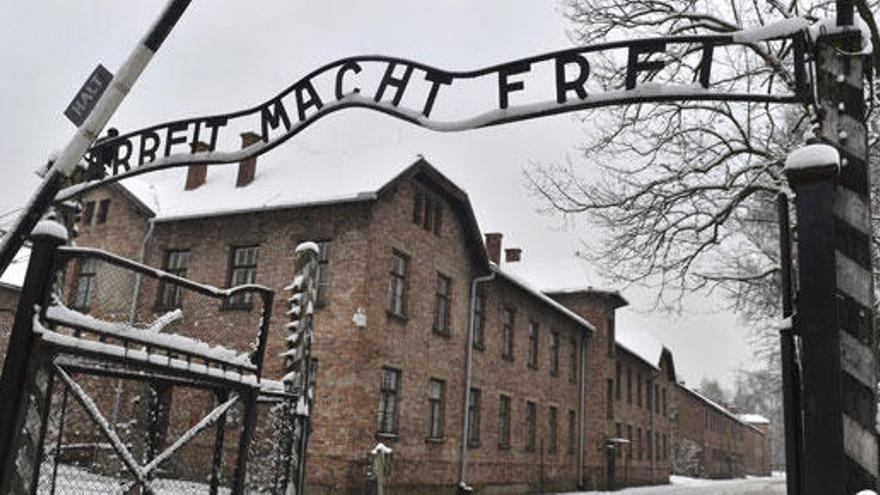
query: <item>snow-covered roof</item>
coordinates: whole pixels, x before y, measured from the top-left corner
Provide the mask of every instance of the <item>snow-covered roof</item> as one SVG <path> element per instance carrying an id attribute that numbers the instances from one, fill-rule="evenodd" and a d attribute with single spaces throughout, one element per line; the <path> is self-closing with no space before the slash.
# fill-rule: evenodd
<path id="1" fill-rule="evenodd" d="M 741 424 L 757 430 L 752 424 L 742 419 L 741 416 L 736 415 L 723 406 L 710 399 L 696 391 L 682 384 L 678 384 L 682 389 L 690 393 L 702 401 L 722 414 Z"/>
<path id="2" fill-rule="evenodd" d="M 768 424 L 771 422 L 767 418 L 759 414 L 742 414 L 738 416 L 740 420 L 746 423 L 753 424 Z"/>
<path id="3" fill-rule="evenodd" d="M 508 268 L 517 264 L 509 264 L 502 268 L 492 262 L 490 265 L 493 271 L 498 275 L 524 290 L 562 314 L 579 325 L 587 329 L 590 333 L 595 332 L 595 327 L 588 321 L 546 295 L 536 288 L 524 278 L 518 275 Z"/>
<path id="4" fill-rule="evenodd" d="M 154 213 L 157 221 L 210 216 L 274 209 L 376 199 L 379 190 L 420 159 L 419 155 L 397 146 L 376 146 L 344 151 L 313 152 L 301 147 L 265 154 L 259 157 L 254 180 L 244 187 L 236 187 L 238 164 L 208 166 L 206 182 L 194 190 L 184 191 L 187 171 L 185 167 L 168 169 L 123 180 L 119 183 L 140 202 Z"/>
<path id="5" fill-rule="evenodd" d="M 573 287 L 569 287 L 557 289 L 551 289 L 543 290 L 544 293 L 550 295 L 567 295 L 584 294 L 589 293 L 602 295 L 614 299 L 617 303 L 617 307 L 625 306 L 630 303 L 623 297 L 619 291 L 615 290 L 599 288 L 589 285 L 587 286 Z"/>
<path id="6" fill-rule="evenodd" d="M 615 338 L 617 345 L 644 361 L 652 367 L 658 369 L 664 346 L 661 342 L 647 332 L 640 330 L 635 330 L 624 328 L 618 328 L 615 333 Z"/>

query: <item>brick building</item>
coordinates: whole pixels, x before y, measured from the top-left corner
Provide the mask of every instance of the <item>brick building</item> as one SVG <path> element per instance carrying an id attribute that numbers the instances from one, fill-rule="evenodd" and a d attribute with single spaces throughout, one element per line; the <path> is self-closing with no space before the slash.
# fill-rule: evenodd
<path id="1" fill-rule="evenodd" d="M 676 423 L 669 421 L 680 395 L 670 351 L 616 334 L 614 312 L 628 303 L 616 292 L 591 289 L 540 292 L 518 273 L 519 250 L 502 250 L 501 234 L 481 234 L 466 193 L 425 160 L 378 148 L 352 155 L 303 153 L 288 162 L 247 160 L 236 167 L 193 167 L 159 172 L 87 193 L 77 245 L 101 248 L 201 282 L 221 287 L 253 282 L 281 291 L 292 280 L 294 247 L 303 240 L 315 240 L 321 248 L 319 301 L 313 354 L 317 361 L 318 392 L 309 451 L 309 484 L 322 493 L 356 493 L 363 487 L 364 455 L 379 441 L 394 449 L 393 493 L 452 493 L 461 482 L 487 492 L 494 488 L 525 492 L 668 482 Z M 279 378 L 285 346 L 285 297 L 276 297 L 265 376 Z M 159 284 L 145 284 L 138 301 L 139 313 L 158 315 L 173 306 L 197 313 L 193 303 L 169 293 Z M 70 278 L 73 296 L 83 308 L 102 291 L 101 267 L 79 266 Z M 254 318 L 255 308 L 245 300 L 225 306 L 214 327 L 243 328 Z M 191 321 L 185 333 L 196 336 L 206 330 Z M 253 335 L 230 336 L 246 343 Z M 725 473 L 713 463 L 711 473 Z M 244 146 L 255 136 L 243 135 Z"/>
<path id="2" fill-rule="evenodd" d="M 682 384 L 675 386 L 676 404 L 676 447 L 682 451 L 682 467 L 678 474 L 715 478 L 729 478 L 750 475 L 768 476 L 771 471 L 769 449 L 769 421 L 756 415 L 746 415 L 739 417 L 724 407 Z"/>
<path id="3" fill-rule="evenodd" d="M 768 419 L 760 415 L 754 414 L 744 414 L 739 416 L 740 420 L 752 428 L 745 429 L 744 452 L 745 465 L 744 468 L 745 474 L 755 476 L 770 476 L 772 473 L 772 462 L 770 448 L 770 433 L 769 431 L 770 423 Z"/>

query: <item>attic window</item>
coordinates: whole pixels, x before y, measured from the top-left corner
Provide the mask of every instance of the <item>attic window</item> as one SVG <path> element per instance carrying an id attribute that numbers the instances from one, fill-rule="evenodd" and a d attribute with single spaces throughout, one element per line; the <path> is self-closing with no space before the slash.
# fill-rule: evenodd
<path id="1" fill-rule="evenodd" d="M 440 236 L 442 221 L 442 203 L 437 196 L 428 192 L 420 188 L 416 188 L 414 196 L 414 202 L 412 219 L 413 223 L 434 234 Z"/>
<path id="2" fill-rule="evenodd" d="M 99 202 L 96 216 L 95 221 L 96 224 L 101 224 L 106 223 L 109 212 L 110 203 L 110 199 L 104 199 Z"/>
<path id="3" fill-rule="evenodd" d="M 83 210 L 82 217 L 82 223 L 85 225 L 90 225 L 93 221 L 95 209 L 95 201 L 90 201 L 85 203 Z"/>

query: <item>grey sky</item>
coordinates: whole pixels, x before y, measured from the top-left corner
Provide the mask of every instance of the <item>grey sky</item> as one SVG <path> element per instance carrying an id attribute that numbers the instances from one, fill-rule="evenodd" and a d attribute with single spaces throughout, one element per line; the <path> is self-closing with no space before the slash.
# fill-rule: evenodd
<path id="1" fill-rule="evenodd" d="M 261 0 L 257 2 L 196 0 L 110 123 L 124 131 L 174 119 L 243 109 L 264 101 L 321 64 L 350 55 L 375 54 L 401 56 L 453 71 L 471 69 L 571 46 L 558 2 L 529 0 L 357 1 L 299 0 Z M 531 162 L 560 162 L 569 158 L 587 170 L 590 164 L 575 150 L 584 130 L 571 114 L 465 133 L 438 134 L 365 110 L 350 110 L 328 117 L 272 152 L 282 154 L 291 147 L 323 150 L 395 144 L 422 154 L 470 193 L 482 230 L 504 232 L 506 246 L 523 247 L 525 261 L 539 265 L 545 285 L 560 287 L 590 284 L 607 287 L 584 263 L 573 258 L 582 238 L 595 239 L 597 235 L 582 225 L 573 225 L 536 213 L 540 203 L 526 192 L 522 171 Z M 0 214 L 21 205 L 38 181 L 31 171 L 44 162 L 50 151 L 64 145 L 74 129 L 61 112 L 97 62 L 115 72 L 165 2 L 155 1 L 121 2 L 112 0 L 60 1 L 8 2 L 0 19 L 1 63 L 0 104 L 5 122 L 0 137 L 5 167 L 0 188 Z M 618 325 L 651 332 L 673 349 L 679 373 L 692 385 L 705 376 L 719 378 L 730 385 L 735 368 L 750 362 L 745 331 L 731 314 L 713 312 L 716 302 L 693 297 L 692 309 L 701 314 L 678 316 L 644 314 L 653 297 L 648 291 L 626 290 L 631 306 L 620 313 Z"/>

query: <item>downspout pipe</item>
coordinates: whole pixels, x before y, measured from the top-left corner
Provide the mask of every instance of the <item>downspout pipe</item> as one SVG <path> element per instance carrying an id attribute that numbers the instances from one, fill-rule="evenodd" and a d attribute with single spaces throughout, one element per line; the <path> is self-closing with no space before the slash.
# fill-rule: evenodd
<path id="1" fill-rule="evenodd" d="M 131 304 L 129 309 L 128 322 L 129 326 L 134 326 L 141 295 L 141 288 L 142 276 L 138 271 L 135 276 L 131 299 Z M 139 253 L 138 262 L 143 265 L 146 259 L 147 247 L 153 236 L 155 224 L 155 217 L 148 219 L 147 231 L 142 239 L 141 248 Z M 111 418 L 111 427 L 115 429 L 121 407 L 122 385 L 122 379 L 117 379 L 114 401 Z"/>
<path id="2" fill-rule="evenodd" d="M 473 278 L 470 290 L 470 304 L 468 334 L 465 343 L 465 352 L 466 358 L 464 374 L 463 406 L 462 411 L 462 430 L 460 442 L 460 459 L 458 493 L 470 493 L 466 490 L 467 484 L 467 441 L 469 433 L 468 412 L 470 405 L 470 396 L 469 391 L 471 387 L 472 379 L 473 345 L 473 341 L 476 321 L 475 312 L 477 293 L 477 287 L 479 283 L 492 281 L 497 273 L 493 270 L 490 274 Z"/>
<path id="3" fill-rule="evenodd" d="M 658 400 L 657 393 L 658 390 L 654 386 L 658 377 L 658 373 L 652 373 L 648 385 L 651 391 L 651 403 L 648 404 L 650 417 L 650 434 L 654 437 L 648 440 L 651 446 L 650 459 L 651 484 L 656 484 L 656 455 L 658 450 L 657 441 L 657 436 L 655 420 L 655 406 Z"/>
<path id="4" fill-rule="evenodd" d="M 586 489 L 585 480 L 584 466 L 585 458 L 585 425 L 586 421 L 585 414 L 586 375 L 587 341 L 589 334 L 585 334 L 580 340 L 579 352 L 580 356 L 578 398 L 578 454 L 577 477 L 577 486 L 581 489 Z"/>

